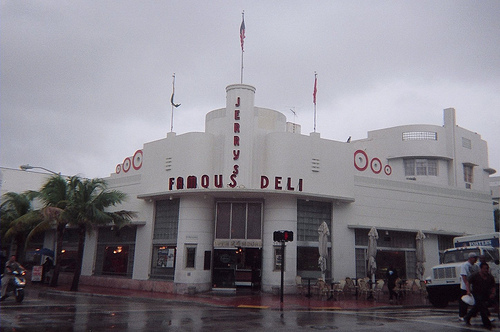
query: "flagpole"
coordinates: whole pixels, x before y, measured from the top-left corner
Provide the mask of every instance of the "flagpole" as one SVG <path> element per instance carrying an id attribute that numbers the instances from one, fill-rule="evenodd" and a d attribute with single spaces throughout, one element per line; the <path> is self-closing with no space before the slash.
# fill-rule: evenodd
<path id="1" fill-rule="evenodd" d="M 243 77 L 244 61 L 243 63 L 244 57 L 244 45 L 245 31 L 244 14 L 244 10 L 242 13 L 242 22 L 240 28 L 240 34 L 241 54 L 241 71 L 240 82 L 242 85 L 243 81 Z"/>
<path id="2" fill-rule="evenodd" d="M 181 104 L 175 104 L 174 102 L 175 84 L 175 73 L 173 73 L 172 78 L 173 76 L 172 87 L 172 94 L 170 99 L 171 105 L 171 124 L 170 131 L 173 132 L 173 118 L 174 108 L 178 108 Z"/>
<path id="3" fill-rule="evenodd" d="M 243 67 L 244 69 L 243 64 L 243 53 L 244 53 L 242 49 L 241 56 L 241 78 L 240 82 L 242 85 L 243 81 Z"/>
<path id="4" fill-rule="evenodd" d="M 171 106 L 171 121 L 170 132 L 173 132 L 173 120 L 174 106 L 172 101 L 174 93 L 175 93 L 175 74 L 174 72 L 172 76 L 173 78 L 172 85 L 172 89 Z"/>
<path id="5" fill-rule="evenodd" d="M 316 102 L 317 84 L 317 74 L 315 71 L 315 77 L 314 86 L 313 95 L 314 113 L 314 133 L 316 133 L 316 119 L 317 115 L 316 110 Z"/>

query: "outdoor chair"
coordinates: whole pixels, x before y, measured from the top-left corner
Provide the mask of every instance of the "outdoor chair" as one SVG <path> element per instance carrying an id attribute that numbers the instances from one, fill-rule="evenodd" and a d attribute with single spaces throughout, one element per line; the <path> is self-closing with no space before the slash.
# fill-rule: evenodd
<path id="1" fill-rule="evenodd" d="M 305 289 L 305 288 L 302 282 L 302 277 L 300 276 L 296 276 L 295 280 L 297 292 L 301 295 L 304 295 Z"/>
<path id="2" fill-rule="evenodd" d="M 365 278 L 360 278 L 359 280 L 358 278 L 358 283 L 359 293 L 361 296 L 366 295 L 368 295 L 369 290 L 369 286 Z"/>
<path id="3" fill-rule="evenodd" d="M 402 301 L 404 299 L 409 295 L 411 294 L 411 286 L 413 282 L 414 284 L 414 279 L 404 280 L 403 280 L 399 278 L 396 281 L 396 289 L 395 289 L 398 294 L 398 300 Z"/>
<path id="4" fill-rule="evenodd" d="M 374 291 L 375 295 L 379 299 L 380 299 L 380 295 L 383 293 L 383 289 L 385 284 L 385 281 L 382 279 L 378 279 L 380 280 L 377 280 Z"/>
<path id="5" fill-rule="evenodd" d="M 357 288 L 354 282 L 350 277 L 346 277 L 345 279 L 345 283 L 344 292 L 346 292 L 352 295 L 358 294 L 357 293 Z"/>
<path id="6" fill-rule="evenodd" d="M 416 291 L 416 287 L 417 287 L 415 284 L 416 280 L 414 279 L 408 279 L 405 285 L 404 284 L 404 289 L 407 295 L 412 294 Z"/>
<path id="7" fill-rule="evenodd" d="M 420 288 L 420 292 L 422 295 L 426 295 L 427 293 L 426 284 L 424 280 L 419 280 Z"/>
<path id="8" fill-rule="evenodd" d="M 415 279 L 415 282 L 413 288 L 413 293 L 416 294 L 423 296 L 427 295 L 427 293 L 426 284 L 424 280 Z"/>
<path id="9" fill-rule="evenodd" d="M 340 280 L 339 283 L 334 285 L 333 290 L 332 290 L 335 297 L 338 301 L 339 296 L 342 295 L 345 299 L 345 295 L 344 291 L 346 287 L 346 280 Z"/>
<path id="10" fill-rule="evenodd" d="M 419 279 L 414 279 L 412 285 L 411 284 L 411 289 L 412 293 L 419 293 L 421 292 L 421 288 L 420 281 Z"/>
<path id="11" fill-rule="evenodd" d="M 322 278 L 319 278 L 316 285 L 317 285 L 318 289 L 318 294 L 321 298 L 325 297 L 328 299 L 330 295 L 330 288 Z"/>

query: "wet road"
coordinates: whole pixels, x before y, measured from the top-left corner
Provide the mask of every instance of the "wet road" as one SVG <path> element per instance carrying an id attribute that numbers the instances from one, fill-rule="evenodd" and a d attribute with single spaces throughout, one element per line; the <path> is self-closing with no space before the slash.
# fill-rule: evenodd
<path id="1" fill-rule="evenodd" d="M 40 294 L 39 297 L 27 297 L 22 304 L 17 304 L 11 297 L 2 303 L 0 309 L 0 331 L 300 331 L 426 331 L 485 331 L 480 325 L 480 319 L 473 320 L 473 326 L 469 328 L 457 321 L 457 309 L 439 310 L 429 308 L 412 310 L 391 308 L 385 309 L 354 311 L 284 311 L 265 309 L 226 308 L 203 305 L 159 300 L 129 299 L 125 300 L 107 297 L 97 296 Z M 500 327 L 493 330 L 500 331 Z"/>

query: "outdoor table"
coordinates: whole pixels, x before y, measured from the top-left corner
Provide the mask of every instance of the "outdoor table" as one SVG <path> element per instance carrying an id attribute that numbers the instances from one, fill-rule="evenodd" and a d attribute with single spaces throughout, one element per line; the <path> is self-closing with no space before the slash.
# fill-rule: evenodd
<path id="1" fill-rule="evenodd" d="M 377 284 L 378 279 L 374 279 L 376 280 L 374 282 L 371 278 L 367 283 L 368 284 L 368 288 L 369 290 L 367 300 L 373 300 L 374 298 L 373 294 L 374 292 L 373 286 Z"/>
<path id="2" fill-rule="evenodd" d="M 399 284 L 399 288 L 398 297 L 400 299 L 402 299 L 406 297 L 406 288 L 402 287 L 407 283 L 407 279 L 401 279 L 398 284 Z"/>
<path id="3" fill-rule="evenodd" d="M 352 281 L 354 285 L 355 291 L 355 298 L 358 299 L 358 290 L 359 288 L 358 283 L 356 278 L 351 278 Z"/>
<path id="4" fill-rule="evenodd" d="M 303 280 L 307 280 L 308 284 L 308 292 L 306 296 L 306 297 L 310 297 L 312 296 L 311 293 L 311 280 L 317 280 L 317 278 L 306 277 L 302 277 Z"/>

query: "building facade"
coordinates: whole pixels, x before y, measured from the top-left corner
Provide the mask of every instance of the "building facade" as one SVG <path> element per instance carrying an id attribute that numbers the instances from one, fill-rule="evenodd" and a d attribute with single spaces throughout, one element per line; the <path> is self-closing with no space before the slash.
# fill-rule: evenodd
<path id="1" fill-rule="evenodd" d="M 254 106 L 255 87 L 237 84 L 226 87 L 226 107 L 208 112 L 205 121 L 205 131 L 178 135 L 170 131 L 165 138 L 148 143 L 116 166 L 116 170 L 107 180 L 109 187 L 128 193 L 128 200 L 117 209 L 137 211 L 138 216 L 130 225 L 119 230 L 107 226 L 87 237 L 82 274 L 88 276 L 114 276 L 139 281 L 157 280 L 170 283 L 172 292 L 203 291 L 251 286 L 267 292 L 280 285 L 281 263 L 285 269 L 285 292 L 295 291 L 295 276 L 314 278 L 321 276 L 318 264 L 318 228 L 324 220 L 329 227 L 328 256 L 326 277 L 333 280 L 367 276 L 368 231 L 374 226 L 378 232 L 377 277 L 383 277 L 387 268 L 392 265 L 406 278 L 416 278 L 416 234 L 420 229 L 426 236 L 424 243 L 427 271 L 439 262 L 439 253 L 452 245 L 453 236 L 494 232 L 492 199 L 488 177 L 496 171 L 488 167 L 488 145 L 478 134 L 456 126 L 455 109 L 444 109 L 444 125 L 406 125 L 369 132 L 366 139 L 341 142 L 321 138 L 320 133 L 300 134 L 300 126 L 288 122 L 282 112 Z M 295 240 L 287 242 L 283 258 L 278 243 L 272 241 L 275 230 L 293 230 Z"/>

